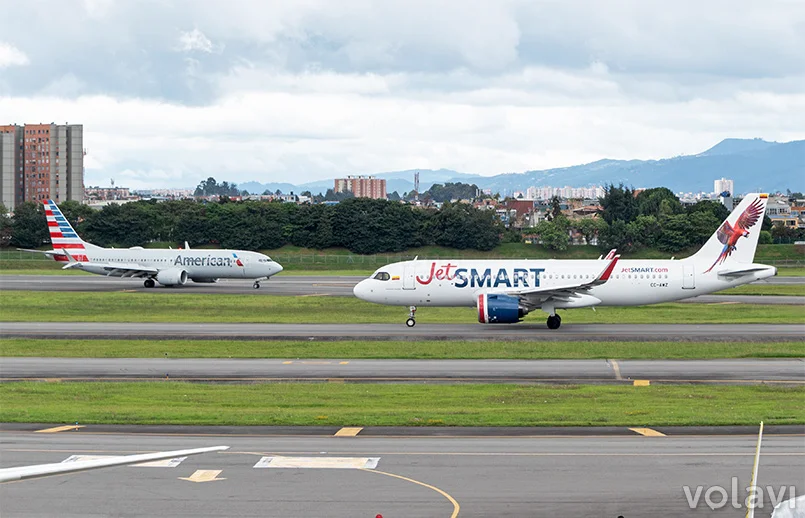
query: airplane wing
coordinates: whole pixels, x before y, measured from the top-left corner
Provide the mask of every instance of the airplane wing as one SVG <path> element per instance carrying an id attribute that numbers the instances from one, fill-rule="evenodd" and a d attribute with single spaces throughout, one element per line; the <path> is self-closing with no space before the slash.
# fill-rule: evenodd
<path id="1" fill-rule="evenodd" d="M 526 303 L 535 306 L 552 299 L 559 301 L 568 301 L 573 298 L 586 293 L 586 291 L 596 286 L 603 284 L 608 281 L 621 255 L 613 255 L 612 258 L 605 267 L 594 279 L 583 282 L 572 283 L 556 286 L 529 288 L 518 290 L 507 291 L 506 294 L 518 297 Z"/>
<path id="2" fill-rule="evenodd" d="M 155 275 L 159 270 L 153 267 L 145 266 L 134 263 L 128 264 L 114 264 L 93 262 L 83 261 L 79 261 L 65 249 L 60 252 L 59 255 L 65 255 L 68 259 L 68 263 L 61 269 L 81 268 L 87 266 L 91 266 L 97 268 L 101 268 L 108 272 L 106 276 L 123 277 L 141 277 Z"/>
<path id="3" fill-rule="evenodd" d="M 0 483 L 69 473 L 116 466 L 135 464 L 152 461 L 186 456 L 209 452 L 229 450 L 229 446 L 217 446 L 211 447 L 131 455 L 110 457 L 99 459 L 62 463 L 43 464 L 0 469 Z"/>

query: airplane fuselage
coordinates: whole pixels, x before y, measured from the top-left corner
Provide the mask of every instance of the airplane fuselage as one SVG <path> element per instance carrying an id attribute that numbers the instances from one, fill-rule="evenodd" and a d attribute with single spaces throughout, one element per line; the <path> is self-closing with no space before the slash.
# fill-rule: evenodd
<path id="1" fill-rule="evenodd" d="M 108 266 L 120 265 L 121 269 L 134 266 L 149 267 L 163 271 L 173 269 L 184 270 L 190 279 L 202 282 L 220 278 L 246 278 L 251 279 L 270 276 L 280 271 L 281 267 L 267 256 L 256 252 L 236 250 L 192 249 L 154 249 L 132 248 L 125 249 L 89 247 L 82 250 L 65 250 L 81 263 L 76 268 L 102 275 L 125 276 L 124 272 L 110 272 Z M 66 255 L 56 255 L 55 260 L 63 262 L 68 262 Z"/>
<path id="2" fill-rule="evenodd" d="M 471 307 L 476 305 L 479 293 L 504 294 L 536 288 L 549 288 L 591 281 L 600 273 L 604 262 L 599 260 L 419 260 L 391 264 L 380 269 L 370 278 L 360 282 L 355 289 L 356 296 L 367 301 L 390 305 L 416 306 Z M 722 276 L 713 271 L 705 274 L 696 271 L 696 263 L 690 259 L 677 260 L 620 260 L 606 283 L 590 288 L 585 294 L 565 302 L 555 301 L 554 308 L 568 308 L 600 305 L 634 306 L 674 301 L 718 291 L 773 276 L 777 270 L 771 267 L 737 277 Z"/>

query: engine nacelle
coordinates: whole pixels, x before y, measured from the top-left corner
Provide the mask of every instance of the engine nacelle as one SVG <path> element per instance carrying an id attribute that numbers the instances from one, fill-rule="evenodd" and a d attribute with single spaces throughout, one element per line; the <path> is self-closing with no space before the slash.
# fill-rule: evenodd
<path id="1" fill-rule="evenodd" d="M 214 283 L 218 282 L 218 278 L 200 278 L 194 277 L 190 279 L 195 283 Z"/>
<path id="2" fill-rule="evenodd" d="M 520 305 L 519 299 L 508 295 L 498 294 L 479 294 L 477 300 L 478 319 L 480 323 L 515 323 L 520 321 L 530 310 Z"/>
<path id="3" fill-rule="evenodd" d="M 188 276 L 185 270 L 177 268 L 171 268 L 169 269 L 161 270 L 156 274 L 156 279 L 160 284 L 168 286 L 173 285 L 184 285 L 187 281 Z"/>

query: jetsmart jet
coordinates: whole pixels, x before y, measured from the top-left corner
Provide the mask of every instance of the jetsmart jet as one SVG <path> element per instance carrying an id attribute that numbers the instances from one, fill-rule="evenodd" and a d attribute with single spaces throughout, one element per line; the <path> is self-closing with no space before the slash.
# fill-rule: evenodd
<path id="1" fill-rule="evenodd" d="M 603 260 L 415 260 L 391 264 L 379 269 L 368 279 L 361 281 L 354 289 L 355 296 L 363 300 L 380 304 L 410 306 L 407 326 L 414 327 L 416 306 L 477 307 L 479 323 L 518 323 L 529 312 L 540 309 L 548 314 L 547 327 L 557 330 L 562 322 L 557 309 L 603 306 L 634 306 L 674 301 L 714 292 L 776 275 L 776 267 L 753 263 L 768 194 L 749 194 L 695 255 L 681 260 L 619 260 L 620 256 L 611 253 Z"/>
<path id="2" fill-rule="evenodd" d="M 62 269 L 77 268 L 88 272 L 107 276 L 144 278 L 144 287 L 153 288 L 156 282 L 166 286 L 184 285 L 189 279 L 197 283 L 213 283 L 222 278 L 254 279 L 253 287 L 258 290 L 260 282 L 283 270 L 281 266 L 266 255 L 250 251 L 234 250 L 188 249 L 186 242 L 186 249 L 147 249 L 135 247 L 125 249 L 103 248 L 84 241 L 78 235 L 53 201 L 47 200 L 44 207 L 53 249 L 48 251 L 19 249 L 24 251 L 44 253 L 58 261 L 67 263 Z"/>

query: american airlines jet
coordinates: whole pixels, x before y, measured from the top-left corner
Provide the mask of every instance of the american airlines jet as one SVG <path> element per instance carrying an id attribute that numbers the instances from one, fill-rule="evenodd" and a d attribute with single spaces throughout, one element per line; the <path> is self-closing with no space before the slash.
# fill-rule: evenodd
<path id="1" fill-rule="evenodd" d="M 600 306 L 630 306 L 670 302 L 710 293 L 774 276 L 777 268 L 753 263 L 768 194 L 749 194 L 695 255 L 681 260 L 623 260 L 612 252 L 603 260 L 415 260 L 391 264 L 379 269 L 369 278 L 358 283 L 354 289 L 355 296 L 363 300 L 380 304 L 409 306 L 410 310 L 406 325 L 415 326 L 415 313 L 418 306 L 476 307 L 479 322 L 486 324 L 519 322 L 530 312 L 540 309 L 548 314 L 547 325 L 551 330 L 559 328 L 562 320 L 556 310 Z"/>
<path id="2" fill-rule="evenodd" d="M 153 288 L 157 282 L 165 286 L 184 285 L 189 279 L 197 283 L 214 283 L 221 278 L 254 279 L 253 288 L 259 289 L 260 282 L 284 270 L 281 266 L 266 255 L 251 251 L 204 249 L 179 249 L 146 249 L 139 247 L 120 249 L 100 247 L 82 240 L 52 200 L 46 200 L 45 212 L 53 249 L 48 251 L 19 249 L 24 251 L 43 253 L 58 261 L 67 263 L 62 269 L 76 268 L 92 273 L 106 276 L 143 278 L 145 288 Z"/>

